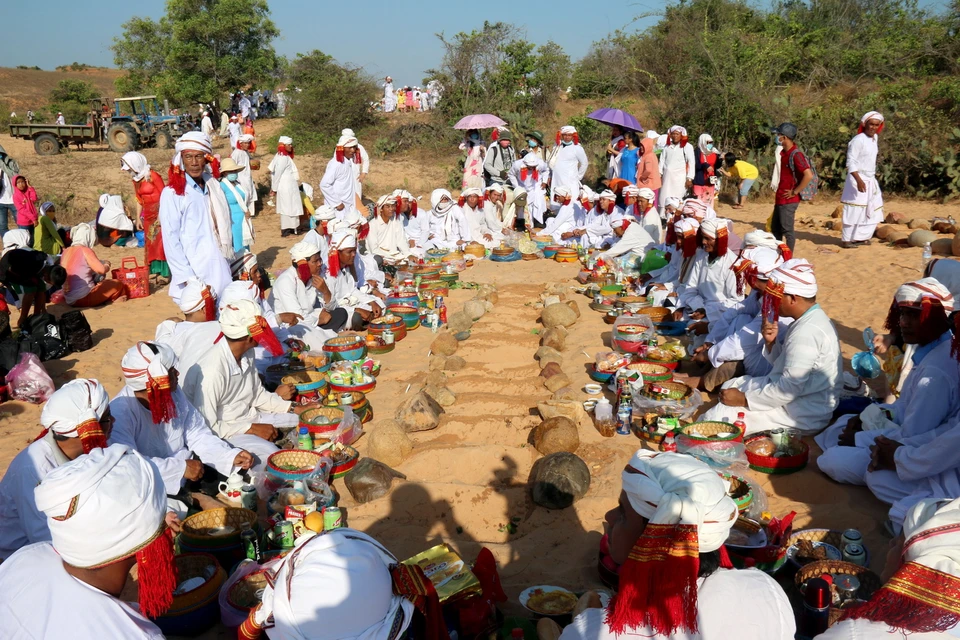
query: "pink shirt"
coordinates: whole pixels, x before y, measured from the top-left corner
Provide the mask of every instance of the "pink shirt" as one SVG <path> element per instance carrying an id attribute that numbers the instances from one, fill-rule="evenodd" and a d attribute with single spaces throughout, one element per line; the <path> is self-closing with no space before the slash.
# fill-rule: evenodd
<path id="1" fill-rule="evenodd" d="M 94 275 L 102 275 L 106 273 L 106 268 L 96 255 L 92 249 L 80 246 L 72 246 L 64 249 L 61 258 L 61 264 L 67 272 L 67 279 L 64 285 L 65 302 L 70 305 L 87 296 L 95 286 Z"/>

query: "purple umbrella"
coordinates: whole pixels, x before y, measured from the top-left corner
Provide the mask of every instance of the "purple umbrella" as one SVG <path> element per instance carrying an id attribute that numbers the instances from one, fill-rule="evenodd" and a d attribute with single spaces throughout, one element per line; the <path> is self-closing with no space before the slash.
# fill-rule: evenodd
<path id="1" fill-rule="evenodd" d="M 489 114 L 476 114 L 463 117 L 454 127 L 454 129 L 461 130 L 494 128 L 496 127 L 505 126 L 507 123 L 495 115 Z"/>
<path id="2" fill-rule="evenodd" d="M 644 129 L 636 118 L 623 110 L 610 108 L 604 108 L 593 112 L 586 117 L 605 124 L 618 126 L 622 128 L 642 133 Z"/>

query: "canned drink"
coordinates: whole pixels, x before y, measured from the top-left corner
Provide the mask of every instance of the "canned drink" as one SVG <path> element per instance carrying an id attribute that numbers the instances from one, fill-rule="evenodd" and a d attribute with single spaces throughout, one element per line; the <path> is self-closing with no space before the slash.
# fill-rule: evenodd
<path id="1" fill-rule="evenodd" d="M 261 560 L 260 543 L 255 530 L 247 528 L 241 532 L 241 539 L 245 552 L 246 558 L 259 562 Z"/>
<path id="2" fill-rule="evenodd" d="M 446 306 L 442 306 L 439 311 L 439 322 L 444 325 L 447 324 L 447 310 Z"/>
<path id="3" fill-rule="evenodd" d="M 843 549 L 842 554 L 842 558 L 844 561 L 859 565 L 864 566 L 866 562 L 866 556 L 864 548 L 858 544 L 848 544 Z"/>
<path id="4" fill-rule="evenodd" d="M 250 484 L 244 484 L 241 489 L 241 504 L 242 508 L 247 509 L 256 513 L 258 509 L 258 497 L 255 486 Z"/>
<path id="5" fill-rule="evenodd" d="M 340 394 L 340 405 L 352 405 L 354 401 L 353 394 L 350 392 L 344 392 Z"/>
<path id="6" fill-rule="evenodd" d="M 343 522 L 342 513 L 339 507 L 330 506 L 323 509 L 324 530 L 328 531 L 343 527 Z"/>
<path id="7" fill-rule="evenodd" d="M 274 529 L 274 540 L 276 545 L 284 549 L 289 548 L 294 546 L 294 536 L 293 523 L 287 520 L 283 520 L 278 522 Z"/>
<path id="8" fill-rule="evenodd" d="M 395 340 L 395 335 L 391 329 L 386 329 L 382 332 L 381 337 L 385 345 L 394 344 Z"/>
<path id="9" fill-rule="evenodd" d="M 842 546 L 845 547 L 849 544 L 853 544 L 862 545 L 863 542 L 861 533 L 855 529 L 846 529 L 842 535 Z"/>

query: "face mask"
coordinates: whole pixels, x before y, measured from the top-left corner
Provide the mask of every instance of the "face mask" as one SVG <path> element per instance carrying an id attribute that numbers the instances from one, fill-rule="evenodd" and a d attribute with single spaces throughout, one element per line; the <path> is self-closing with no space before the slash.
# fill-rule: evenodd
<path id="1" fill-rule="evenodd" d="M 528 147 L 532 148 L 536 148 L 538 145 L 538 143 L 537 142 L 533 140 L 529 140 L 528 143 Z"/>
<path id="2" fill-rule="evenodd" d="M 227 178 L 230 182 L 235 183 L 237 182 L 239 178 L 239 174 L 235 173 L 227 174 Z"/>
<path id="3" fill-rule="evenodd" d="M 565 146 L 569 146 L 574 143 L 572 142 L 574 141 L 562 141 L 562 145 Z"/>
<path id="4" fill-rule="evenodd" d="M 473 140 L 478 140 L 480 135 L 475 133 L 470 135 L 470 139 Z"/>
<path id="5" fill-rule="evenodd" d="M 712 151 L 714 147 L 715 146 L 711 143 L 708 143 L 705 145 L 708 151 Z"/>

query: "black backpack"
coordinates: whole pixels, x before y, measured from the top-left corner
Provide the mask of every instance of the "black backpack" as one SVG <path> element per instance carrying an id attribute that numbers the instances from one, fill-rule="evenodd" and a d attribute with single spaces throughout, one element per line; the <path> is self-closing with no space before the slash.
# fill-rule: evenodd
<path id="1" fill-rule="evenodd" d="M 70 353 L 70 347 L 63 338 L 60 325 L 50 313 L 40 313 L 29 317 L 25 323 L 20 337 L 28 337 L 34 341 L 37 346 L 28 350 L 37 354 L 41 361 L 45 361 L 62 358 Z"/>
<path id="2" fill-rule="evenodd" d="M 93 337 L 91 328 L 83 313 L 78 310 L 73 310 L 62 315 L 60 319 L 60 326 L 63 338 L 67 343 L 71 351 L 79 352 L 89 350 L 93 345 Z"/>

